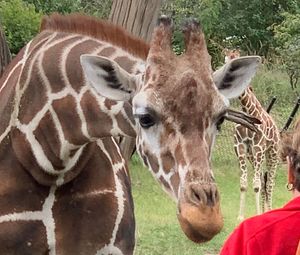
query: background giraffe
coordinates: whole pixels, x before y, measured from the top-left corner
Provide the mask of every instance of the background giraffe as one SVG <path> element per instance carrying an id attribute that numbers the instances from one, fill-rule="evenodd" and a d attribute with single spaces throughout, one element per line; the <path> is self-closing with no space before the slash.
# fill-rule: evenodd
<path id="1" fill-rule="evenodd" d="M 256 211 L 258 215 L 263 211 L 270 210 L 272 207 L 272 194 L 275 183 L 276 170 L 278 163 L 278 155 L 280 138 L 278 129 L 273 119 L 262 106 L 256 97 L 251 87 L 248 87 L 245 91 L 239 98 L 240 103 L 244 112 L 260 120 L 261 124 L 257 126 L 258 131 L 254 132 L 240 125 L 235 125 L 234 138 L 234 148 L 239 161 L 240 171 L 241 169 L 240 184 L 240 189 L 241 193 L 240 198 L 240 207 L 238 219 L 240 220 L 244 219 L 245 201 L 245 196 L 248 186 L 248 172 L 246 163 L 246 159 L 248 159 L 254 170 L 253 184 L 256 200 Z M 235 58 L 240 56 L 240 50 L 227 50 L 227 62 Z M 266 168 L 263 167 L 264 160 L 266 163 Z M 260 206 L 260 197 L 262 202 L 262 209 Z"/>
<path id="2" fill-rule="evenodd" d="M 14 59 L 1 78 L 0 89 L 0 254 L 49 254 L 53 255 L 84 254 L 132 254 L 135 242 L 135 224 L 130 182 L 126 164 L 113 137 L 124 136 L 137 137 L 137 149 L 144 162 L 162 186 L 177 201 L 179 221 L 184 232 L 192 241 L 201 242 L 209 240 L 221 230 L 223 223 L 218 193 L 209 160 L 217 126 L 226 118 L 253 128 L 253 119 L 228 109 L 228 102 L 223 95 L 229 98 L 239 95 L 252 78 L 260 61 L 259 57 L 250 57 L 238 59 L 223 67 L 212 75 L 210 60 L 202 31 L 195 22 L 189 22 L 185 28 L 186 53 L 178 58 L 171 50 L 171 21 L 163 17 L 154 33 L 150 47 L 143 42 L 132 37 L 118 27 L 90 18 L 77 15 L 66 16 L 54 15 L 42 21 L 42 30 Z M 198 118 L 188 120 L 192 110 Z M 204 100 L 199 102 L 199 96 Z"/>

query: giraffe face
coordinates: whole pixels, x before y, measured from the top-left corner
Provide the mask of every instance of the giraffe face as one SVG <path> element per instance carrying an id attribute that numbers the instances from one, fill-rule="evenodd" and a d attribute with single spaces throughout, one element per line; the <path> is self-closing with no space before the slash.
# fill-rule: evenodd
<path id="1" fill-rule="evenodd" d="M 178 209 L 177 215 L 184 233 L 192 240 L 196 242 L 208 241 L 220 231 L 223 225 L 219 195 L 214 179 L 210 161 L 211 150 L 218 127 L 228 115 L 228 99 L 240 95 L 255 72 L 258 62 L 257 58 L 232 61 L 214 73 L 211 68 L 210 57 L 207 50 L 203 33 L 195 22 L 189 22 L 185 28 L 186 53 L 178 57 L 171 51 L 171 27 L 168 19 L 162 19 L 160 24 L 155 30 L 146 64 L 146 69 L 143 78 L 128 74 L 113 62 L 107 59 L 90 56 L 82 56 L 81 61 L 87 78 L 100 94 L 116 100 L 132 100 L 132 113 L 135 119 L 138 152 L 142 159 L 162 186 L 176 200 Z M 106 81 L 118 80 L 115 84 L 110 84 Z"/>
<path id="2" fill-rule="evenodd" d="M 198 242 L 207 241 L 220 230 L 223 225 L 219 202 L 219 197 L 210 162 L 210 154 L 217 128 L 223 120 L 227 107 L 226 101 L 215 87 L 211 76 L 204 82 L 199 72 L 188 65 L 188 59 L 180 58 L 177 62 L 174 58 L 174 67 L 166 71 L 164 65 L 153 68 L 155 75 L 150 71 L 150 78 L 133 99 L 133 112 L 137 125 L 137 149 L 145 165 L 149 167 L 155 177 L 162 186 L 175 200 L 178 206 L 178 218 L 184 231 L 191 240 Z M 203 233 L 204 225 L 210 225 L 209 234 Z M 212 213 L 212 218 L 207 213 Z"/>
<path id="3" fill-rule="evenodd" d="M 228 105 L 226 100 L 218 91 L 213 83 L 212 75 L 206 80 L 201 78 L 201 73 L 190 64 L 187 57 L 174 57 L 172 64 L 172 68 L 167 68 L 165 63 L 148 66 L 146 70 L 146 78 L 141 89 L 134 97 L 132 102 L 133 108 L 133 114 L 135 118 L 137 137 L 137 149 L 145 165 L 149 167 L 154 175 L 163 186 L 166 191 L 177 201 L 182 196 L 181 191 L 185 184 L 186 173 L 190 176 L 191 181 L 198 181 L 204 183 L 213 183 L 214 180 L 209 161 L 211 149 L 217 129 L 223 120 Z M 201 165 L 203 170 L 199 171 Z"/>

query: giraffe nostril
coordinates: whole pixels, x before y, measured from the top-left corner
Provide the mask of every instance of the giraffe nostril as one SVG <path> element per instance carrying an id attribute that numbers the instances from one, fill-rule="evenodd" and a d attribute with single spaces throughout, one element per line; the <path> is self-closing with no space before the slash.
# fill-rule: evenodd
<path id="1" fill-rule="evenodd" d="M 202 200 L 203 200 L 203 196 L 201 194 L 202 191 L 199 188 L 195 187 L 191 187 L 190 199 L 192 203 L 197 204 L 195 205 L 199 205 L 201 202 L 205 202 L 203 201 Z M 202 197 L 202 199 L 200 198 Z"/>
<path id="2" fill-rule="evenodd" d="M 205 190 L 205 194 L 207 199 L 207 204 L 210 205 L 211 205 L 212 201 L 212 199 L 211 190 Z"/>
<path id="3" fill-rule="evenodd" d="M 218 202 L 219 200 L 219 193 L 217 189 L 215 191 L 215 202 Z"/>
<path id="4" fill-rule="evenodd" d="M 207 205 L 209 206 L 213 206 L 215 204 L 216 200 L 216 196 L 215 192 L 211 189 L 205 191 L 207 199 Z"/>
<path id="5" fill-rule="evenodd" d="M 194 184 L 189 187 L 188 191 L 187 196 L 188 201 L 197 206 L 201 204 L 208 206 L 214 206 L 219 200 L 219 194 L 217 189 L 215 185 L 214 184 L 206 185 L 196 185 Z"/>
<path id="6" fill-rule="evenodd" d="M 197 194 L 194 190 L 192 191 L 193 199 L 198 203 L 200 203 L 201 199 L 199 195 L 200 194 Z"/>

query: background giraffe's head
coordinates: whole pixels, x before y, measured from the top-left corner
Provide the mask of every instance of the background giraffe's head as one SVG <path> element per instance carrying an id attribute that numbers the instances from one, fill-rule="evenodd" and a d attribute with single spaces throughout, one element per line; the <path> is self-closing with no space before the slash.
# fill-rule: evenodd
<path id="1" fill-rule="evenodd" d="M 211 150 L 218 127 L 226 118 L 245 123 L 244 117 L 238 114 L 229 118 L 228 99 L 239 96 L 246 87 L 252 77 L 259 62 L 259 57 L 250 57 L 237 59 L 232 61 L 214 73 L 211 67 L 211 58 L 208 53 L 203 32 L 198 23 L 192 20 L 186 23 L 183 29 L 186 48 L 185 53 L 180 56 L 175 55 L 171 47 L 172 27 L 170 18 L 160 18 L 160 22 L 154 32 L 146 64 L 145 73 L 136 75 L 130 75 L 109 59 L 85 55 L 81 57 L 81 62 L 87 78 L 100 94 L 115 100 L 129 100 L 132 104 L 132 112 L 136 122 L 137 150 L 142 159 L 163 187 L 178 202 L 178 216 L 182 229 L 189 238 L 197 243 L 209 240 L 220 231 L 223 225 L 219 195 L 215 182 L 210 162 Z"/>
<path id="2" fill-rule="evenodd" d="M 238 49 L 232 49 L 234 50 L 229 49 L 225 48 L 227 49 L 223 49 L 225 50 L 223 51 L 225 55 L 225 61 L 223 62 L 227 63 L 231 60 L 237 58 L 241 57 L 240 56 L 240 50 Z"/>

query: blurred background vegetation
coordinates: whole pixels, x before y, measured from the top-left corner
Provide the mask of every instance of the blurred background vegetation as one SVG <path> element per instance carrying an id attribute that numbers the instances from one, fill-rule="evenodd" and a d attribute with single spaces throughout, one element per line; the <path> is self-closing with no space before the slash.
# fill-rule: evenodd
<path id="1" fill-rule="evenodd" d="M 182 50 L 182 46 L 181 33 L 179 33 L 182 20 L 187 17 L 194 17 L 201 20 L 207 39 L 211 55 L 216 66 L 223 62 L 222 52 L 224 48 L 232 48 L 239 47 L 247 55 L 257 54 L 263 56 L 266 61 L 273 63 L 277 62 L 287 54 L 280 54 L 284 50 L 290 51 L 293 47 L 298 49 L 300 29 L 300 0 L 251 0 L 247 1 L 239 0 L 164 0 L 161 12 L 173 17 L 175 21 L 176 27 L 174 38 L 174 47 L 178 53 Z M 5 30 L 12 53 L 16 54 L 27 41 L 38 32 L 40 16 L 56 12 L 62 13 L 81 12 L 103 18 L 108 18 L 113 0 L 0 0 L 0 21 Z"/>
<path id="2" fill-rule="evenodd" d="M 288 80 L 292 89 L 296 89 L 300 73 L 300 0 L 251 0 L 247 1 L 241 0 L 163 0 L 161 13 L 171 16 L 175 22 L 175 29 L 173 43 L 174 49 L 178 54 L 182 52 L 183 48 L 182 34 L 180 28 L 184 19 L 188 17 L 194 17 L 201 21 L 205 33 L 208 46 L 213 62 L 213 67 L 216 68 L 224 62 L 224 48 L 238 48 L 242 51 L 242 55 L 259 55 L 263 57 L 263 61 L 269 68 L 278 67 L 288 75 Z M 79 12 L 103 18 L 108 18 L 113 0 L 0 0 L 0 22 L 4 29 L 9 46 L 13 55 L 17 54 L 22 47 L 39 31 L 40 20 L 42 16 L 55 12 L 64 13 Z"/>

